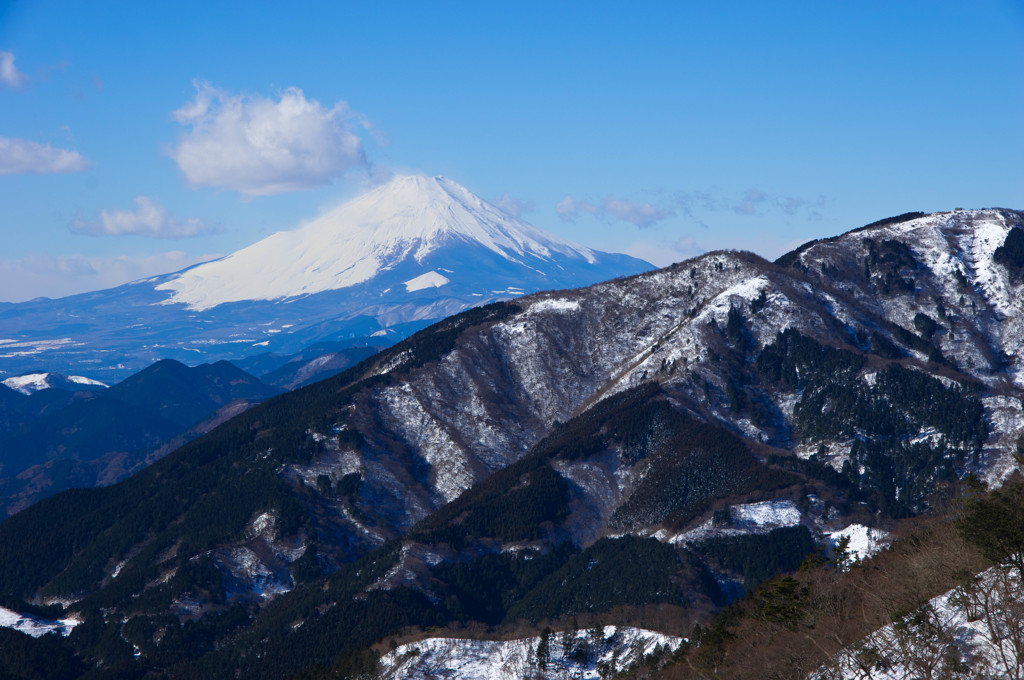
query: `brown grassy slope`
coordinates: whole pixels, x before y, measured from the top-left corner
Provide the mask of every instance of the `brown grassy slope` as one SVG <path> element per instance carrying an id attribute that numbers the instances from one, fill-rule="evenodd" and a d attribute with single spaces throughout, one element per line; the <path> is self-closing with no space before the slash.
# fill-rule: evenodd
<path id="1" fill-rule="evenodd" d="M 804 680 L 810 672 L 832 663 L 838 653 L 861 640 L 874 631 L 923 606 L 930 599 L 962 583 L 991 565 L 974 547 L 963 540 L 957 530 L 955 513 L 906 524 L 897 534 L 892 547 L 844 573 L 825 563 L 807 564 L 798 573 L 776 579 L 751 596 L 733 605 L 699 633 L 700 642 L 678 661 L 660 671 L 659 677 L 669 679 Z"/>

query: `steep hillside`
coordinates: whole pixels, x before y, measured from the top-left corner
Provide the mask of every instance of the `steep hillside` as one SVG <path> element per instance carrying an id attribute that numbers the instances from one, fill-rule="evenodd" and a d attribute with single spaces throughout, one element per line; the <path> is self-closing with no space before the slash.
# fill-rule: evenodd
<path id="1" fill-rule="evenodd" d="M 445 320 L 332 378 L 255 407 L 114 488 L 65 495 L 42 502 L 0 525 L 0 578 L 5 596 L 43 603 L 63 602 L 86 619 L 67 639 L 89 659 L 183 677 L 239 671 L 250 677 L 279 677 L 404 628 L 476 621 L 492 625 L 596 614 L 641 618 L 658 607 L 691 624 L 778 572 L 795 568 L 815 544 L 855 521 L 875 524 L 928 511 L 947 484 L 972 473 L 996 483 L 1016 468 L 1016 443 L 1023 430 L 1020 324 L 1024 323 L 1015 245 L 1024 217 L 1014 211 L 986 210 L 903 216 L 801 248 L 772 264 L 750 253 L 716 252 L 661 270 L 576 290 L 547 292 L 478 308 Z"/>

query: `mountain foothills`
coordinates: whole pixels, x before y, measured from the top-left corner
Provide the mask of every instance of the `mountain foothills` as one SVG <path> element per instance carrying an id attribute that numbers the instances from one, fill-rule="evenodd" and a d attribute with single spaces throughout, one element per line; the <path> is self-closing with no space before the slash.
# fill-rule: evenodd
<path id="1" fill-rule="evenodd" d="M 899 216 L 799 248 L 773 263 L 746 252 L 714 252 L 667 268 L 569 291 L 544 292 L 470 309 L 424 329 L 335 376 L 256 405 L 115 486 L 63 492 L 29 507 L 0 524 L 0 605 L 36 616 L 80 621 L 65 639 L 39 638 L 86 677 L 354 677 L 373 665 L 371 645 L 434 626 L 510 633 L 515 631 L 629 625 L 684 637 L 737 597 L 800 563 L 834 536 L 880 536 L 855 525 L 880 527 L 942 507 L 948 491 L 966 477 L 999 484 L 1014 472 L 1024 425 L 1024 213 L 994 209 Z M 235 259 L 183 274 L 165 288 L 196 313 L 236 303 L 204 291 Z M 801 586 L 774 581 L 759 621 L 781 621 L 780 635 Z M 529 650 L 534 668 L 576 654 L 576 633 L 565 633 L 569 647 L 552 656 L 550 630 Z M 494 248 L 526 262 L 538 246 L 493 236 Z M 23 640 L 18 658 L 37 658 L 42 650 Z M 447 183 L 431 181 L 432 191 L 455 192 Z M 267 297 L 286 290 L 268 282 Z M 683 652 L 661 652 L 660 664 Z"/>
<path id="2" fill-rule="evenodd" d="M 39 499 L 70 487 L 88 487 L 113 483 L 249 407 L 284 391 L 266 384 L 225 361 L 190 368 L 174 360 L 163 360 L 107 389 L 54 374 L 20 376 L 4 382 L 20 386 L 20 392 L 0 384 L 0 518 L 19 511 Z"/>
<path id="3" fill-rule="evenodd" d="M 256 354 L 292 355 L 317 342 L 335 343 L 340 348 L 388 345 L 427 325 L 466 308 L 545 289 L 576 287 L 652 269 L 648 263 L 628 256 L 595 251 L 548 234 L 486 202 L 452 180 L 402 175 L 292 231 L 280 232 L 228 256 L 178 272 L 131 283 L 116 288 L 54 300 L 42 299 L 18 304 L 0 303 L 0 378 L 38 370 L 80 373 L 109 384 L 164 358 L 188 362 L 244 359 Z"/>

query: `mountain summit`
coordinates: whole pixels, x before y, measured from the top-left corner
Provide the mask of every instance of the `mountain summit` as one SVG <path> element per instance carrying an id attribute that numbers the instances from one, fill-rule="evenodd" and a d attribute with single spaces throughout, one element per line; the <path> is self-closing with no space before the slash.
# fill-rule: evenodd
<path id="1" fill-rule="evenodd" d="M 546 233 L 480 199 L 459 184 L 441 177 L 401 176 L 329 212 L 295 231 L 280 232 L 225 258 L 189 269 L 157 288 L 174 292 L 168 303 L 183 303 L 194 309 L 206 309 L 229 302 L 279 299 L 355 286 L 407 265 L 424 269 L 423 280 L 405 283 L 408 292 L 448 284 L 452 271 L 444 269 L 444 274 L 424 266 L 427 262 L 441 264 L 454 250 L 483 249 L 488 260 L 496 257 L 522 268 L 526 278 L 536 278 L 537 274 L 561 281 L 563 277 L 547 269 L 565 270 L 565 265 L 597 266 L 599 260 L 596 252 Z M 477 272 L 464 283 L 478 282 L 485 272 Z"/>
<path id="2" fill-rule="evenodd" d="M 470 307 L 542 290 L 578 287 L 651 269 L 650 264 L 632 257 L 592 250 L 548 234 L 484 201 L 459 184 L 441 177 L 401 176 L 291 231 L 282 231 L 223 258 L 174 273 L 142 280 L 112 289 L 57 299 L 0 306 L 0 379 L 29 371 L 72 371 L 113 382 L 159 359 L 172 358 L 187 363 L 240 359 L 262 353 L 291 354 L 317 342 L 386 345 L 440 319 Z"/>

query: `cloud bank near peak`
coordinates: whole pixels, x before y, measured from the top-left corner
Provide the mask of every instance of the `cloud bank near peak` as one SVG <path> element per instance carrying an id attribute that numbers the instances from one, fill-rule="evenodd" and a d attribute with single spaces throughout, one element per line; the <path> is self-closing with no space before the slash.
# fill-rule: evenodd
<path id="1" fill-rule="evenodd" d="M 180 238 L 197 236 L 214 231 L 197 218 L 179 218 L 172 214 L 162 205 L 154 199 L 141 195 L 135 198 L 136 210 L 102 210 L 98 220 L 73 219 L 69 225 L 70 230 L 76 233 L 100 236 L 111 235 L 115 236 L 128 235 L 135 235 L 153 238 Z"/>
<path id="2" fill-rule="evenodd" d="M 78 254 L 66 255 L 36 254 L 14 259 L 0 259 L 0 287 L 3 302 L 21 302 L 44 296 L 53 298 L 114 287 L 131 281 L 176 271 L 195 264 L 215 259 L 218 255 L 191 256 L 181 251 L 175 250 L 156 254 L 95 257 Z"/>
<path id="3" fill-rule="evenodd" d="M 196 95 L 171 115 L 184 129 L 167 153 L 177 164 L 189 186 L 224 188 L 252 196 L 277 194 L 323 186 L 352 169 L 369 169 L 362 140 L 355 130 L 367 124 L 341 100 L 329 109 L 314 99 L 307 99 L 302 90 L 294 87 L 286 88 L 277 98 L 229 93 L 204 82 L 195 82 Z"/>
<path id="4" fill-rule="evenodd" d="M 575 222 L 581 214 L 589 214 L 601 218 L 618 220 L 631 223 L 640 228 L 646 228 L 674 214 L 672 210 L 658 207 L 646 202 L 635 202 L 610 196 L 605 199 L 600 206 L 579 200 L 570 195 L 566 195 L 563 199 L 556 204 L 556 212 L 562 221 Z"/>

